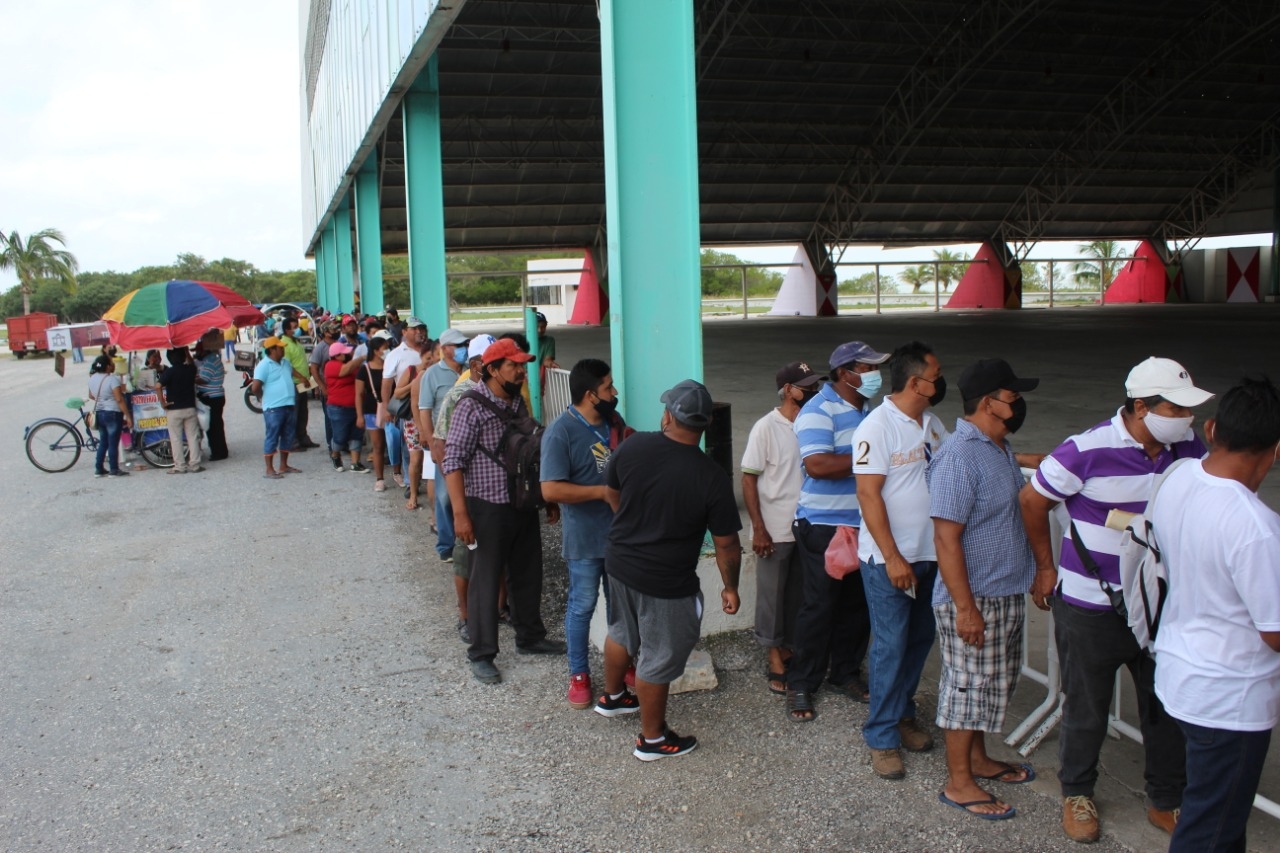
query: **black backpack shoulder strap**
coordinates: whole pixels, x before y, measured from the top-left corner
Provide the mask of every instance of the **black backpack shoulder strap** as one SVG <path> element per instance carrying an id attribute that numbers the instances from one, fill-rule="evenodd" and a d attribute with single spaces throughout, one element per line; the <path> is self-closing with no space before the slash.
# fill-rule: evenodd
<path id="1" fill-rule="evenodd" d="M 514 412 L 505 409 L 476 389 L 470 389 L 461 395 L 460 399 L 471 399 L 477 401 L 504 421 L 511 421 L 514 417 Z"/>

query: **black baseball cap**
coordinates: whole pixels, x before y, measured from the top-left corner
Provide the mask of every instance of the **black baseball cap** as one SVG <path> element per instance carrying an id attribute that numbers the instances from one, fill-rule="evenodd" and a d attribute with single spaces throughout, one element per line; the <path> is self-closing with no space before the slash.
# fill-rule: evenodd
<path id="1" fill-rule="evenodd" d="M 973 400 L 1002 389 L 1021 393 L 1033 390 L 1039 385 L 1039 378 L 1018 378 L 1011 367 L 1005 360 L 997 358 L 981 359 L 966 368 L 960 375 L 958 384 L 963 400 Z"/>
<path id="2" fill-rule="evenodd" d="M 690 378 L 680 382 L 662 394 L 660 398 L 666 409 L 679 423 L 697 430 L 705 429 L 711 422 L 713 403 L 709 390 L 702 384 Z"/>
<path id="3" fill-rule="evenodd" d="M 780 369 L 776 374 L 776 381 L 777 389 L 781 390 L 785 385 L 790 384 L 799 387 L 807 388 L 817 384 L 822 380 L 821 376 L 813 371 L 811 367 L 805 362 L 793 362 Z"/>

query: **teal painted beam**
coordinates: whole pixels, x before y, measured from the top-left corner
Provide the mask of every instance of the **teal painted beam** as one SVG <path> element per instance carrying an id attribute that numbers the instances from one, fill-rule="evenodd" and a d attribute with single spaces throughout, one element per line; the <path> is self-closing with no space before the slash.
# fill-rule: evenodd
<path id="1" fill-rule="evenodd" d="M 322 231 L 316 242 L 314 257 L 316 277 L 316 292 L 313 300 L 319 305 L 324 305 L 327 297 L 328 289 L 328 273 L 325 260 L 325 232 Z"/>
<path id="2" fill-rule="evenodd" d="M 612 370 L 628 422 L 641 431 L 657 429 L 662 412 L 661 393 L 684 378 L 702 379 L 700 236 L 693 0 L 600 0 Z"/>
<path id="3" fill-rule="evenodd" d="M 376 156 L 371 154 L 356 177 L 355 192 L 357 253 L 361 301 L 361 310 L 367 313 L 380 313 L 385 307 L 381 240 L 380 203 Z"/>
<path id="4" fill-rule="evenodd" d="M 334 216 L 337 275 L 336 273 L 337 297 L 336 304 L 342 313 L 355 311 L 355 293 L 350 206 L 348 197 L 339 206 Z"/>
<path id="5" fill-rule="evenodd" d="M 413 314 L 424 321 L 432 337 L 438 337 L 448 325 L 448 301 L 445 266 L 442 158 L 437 58 L 434 54 L 402 101 L 406 180 L 406 203 L 411 306 Z"/>
<path id="6" fill-rule="evenodd" d="M 332 312 L 339 310 L 340 289 L 339 284 L 339 272 L 337 264 L 337 244 L 338 236 L 334 217 L 330 217 L 325 229 L 325 239 L 324 243 L 326 271 L 326 301 L 323 305 Z"/>

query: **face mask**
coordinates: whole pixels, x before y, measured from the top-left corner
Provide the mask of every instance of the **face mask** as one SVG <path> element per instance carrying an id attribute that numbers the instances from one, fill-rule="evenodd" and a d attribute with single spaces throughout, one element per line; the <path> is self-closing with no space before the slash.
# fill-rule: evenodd
<path id="1" fill-rule="evenodd" d="M 1025 399 L 1020 398 L 1008 404 L 1012 411 L 1011 417 L 1001 420 L 1011 434 L 1016 433 L 1025 421 L 1027 410 L 1027 405 Z"/>
<path id="2" fill-rule="evenodd" d="M 457 346 L 455 348 L 454 361 L 460 364 L 465 364 L 468 359 L 468 351 L 467 346 Z"/>
<path id="3" fill-rule="evenodd" d="M 866 373 L 858 374 L 861 381 L 861 386 L 855 389 L 862 397 L 868 400 L 873 399 L 879 394 L 882 386 L 882 374 L 877 370 Z"/>
<path id="4" fill-rule="evenodd" d="M 801 396 L 798 405 L 803 406 L 816 396 L 818 392 L 815 388 L 799 388 Z"/>
<path id="5" fill-rule="evenodd" d="M 609 418 L 616 410 L 618 402 L 616 396 L 614 399 L 606 400 L 598 398 L 594 405 L 595 412 L 605 418 Z"/>
<path id="6" fill-rule="evenodd" d="M 1144 420 L 1148 430 L 1154 439 L 1164 445 L 1172 444 L 1183 439 L 1194 420 L 1194 416 L 1175 418 L 1161 416 L 1153 412 L 1149 412 Z"/>
<path id="7" fill-rule="evenodd" d="M 932 385 L 935 390 L 933 395 L 927 398 L 930 406 L 937 406 L 944 400 L 947 388 L 945 377 L 940 376 Z"/>
<path id="8" fill-rule="evenodd" d="M 516 382 L 509 382 L 505 381 L 501 384 L 505 393 L 512 397 L 520 395 L 523 383 L 518 381 Z"/>

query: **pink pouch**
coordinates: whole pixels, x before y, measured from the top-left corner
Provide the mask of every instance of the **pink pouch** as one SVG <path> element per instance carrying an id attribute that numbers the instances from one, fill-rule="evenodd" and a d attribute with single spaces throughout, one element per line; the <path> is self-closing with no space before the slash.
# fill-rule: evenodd
<path id="1" fill-rule="evenodd" d="M 825 570 L 833 579 L 840 580 L 860 568 L 858 553 L 858 527 L 837 526 L 836 531 L 825 553 Z"/>

